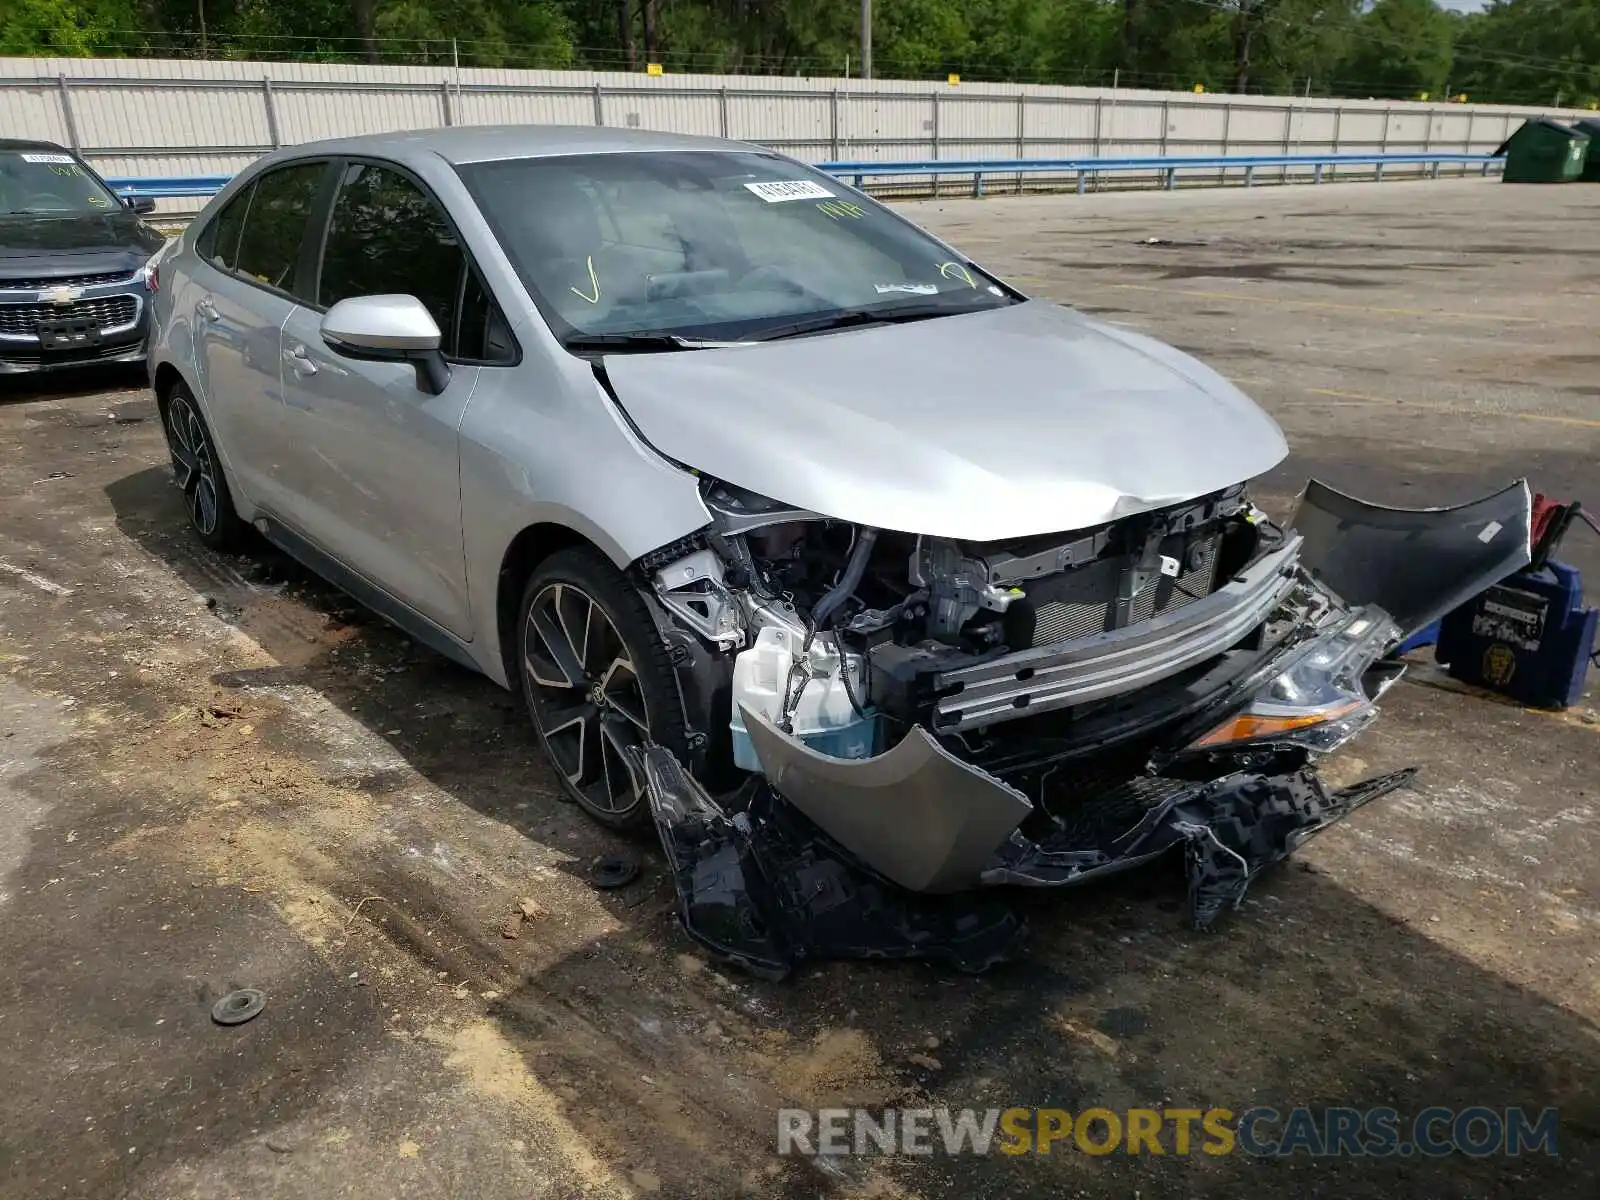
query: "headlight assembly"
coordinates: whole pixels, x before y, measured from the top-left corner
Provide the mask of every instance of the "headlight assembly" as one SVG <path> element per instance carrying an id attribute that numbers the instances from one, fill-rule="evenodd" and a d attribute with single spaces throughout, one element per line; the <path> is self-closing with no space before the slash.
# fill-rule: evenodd
<path id="1" fill-rule="evenodd" d="M 1399 664 L 1373 669 L 1374 662 L 1398 632 L 1392 622 L 1368 609 L 1351 614 L 1344 624 L 1312 643 L 1248 704 L 1209 730 L 1189 746 L 1194 751 L 1247 742 L 1292 743 L 1318 752 L 1330 751 L 1359 732 L 1375 715 L 1373 701 L 1404 672 Z"/>

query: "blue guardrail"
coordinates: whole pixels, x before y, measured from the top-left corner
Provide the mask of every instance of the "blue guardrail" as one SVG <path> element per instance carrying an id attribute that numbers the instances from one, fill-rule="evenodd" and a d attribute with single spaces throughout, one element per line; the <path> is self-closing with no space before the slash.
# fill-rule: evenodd
<path id="1" fill-rule="evenodd" d="M 1435 177 L 1443 165 L 1477 167 L 1486 175 L 1505 160 L 1489 154 L 1442 153 L 1292 155 L 1026 159 L 829 162 L 817 164 L 818 169 L 862 187 L 867 179 L 971 176 L 974 196 L 982 196 L 984 176 L 1061 174 L 1076 175 L 1076 191 L 1083 192 L 1089 179 L 1101 173 L 1138 172 L 1159 174 L 1165 188 L 1174 188 L 1179 171 L 1244 171 L 1244 186 L 1252 186 L 1259 169 L 1311 168 L 1313 183 L 1321 183 L 1328 169 L 1344 166 L 1370 168 L 1380 181 L 1387 166 L 1428 166 Z M 123 196 L 157 198 L 208 197 L 223 187 L 231 176 L 115 178 L 106 181 Z"/>

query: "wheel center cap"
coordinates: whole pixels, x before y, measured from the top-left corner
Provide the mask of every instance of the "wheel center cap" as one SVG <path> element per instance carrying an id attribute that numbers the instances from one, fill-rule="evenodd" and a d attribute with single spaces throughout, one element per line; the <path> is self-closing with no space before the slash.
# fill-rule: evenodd
<path id="1" fill-rule="evenodd" d="M 589 694 L 589 698 L 596 706 L 604 708 L 607 704 L 607 698 L 603 686 L 600 682 L 596 682 L 590 686 Z"/>

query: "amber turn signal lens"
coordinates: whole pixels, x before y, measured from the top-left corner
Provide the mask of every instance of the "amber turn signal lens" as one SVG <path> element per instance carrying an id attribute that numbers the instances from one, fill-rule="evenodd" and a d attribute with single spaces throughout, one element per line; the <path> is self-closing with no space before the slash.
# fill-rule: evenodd
<path id="1" fill-rule="evenodd" d="M 1365 701 L 1353 700 L 1348 703 L 1325 709 L 1279 716 L 1243 712 L 1228 719 L 1197 740 L 1193 745 L 1199 747 L 1222 745 L 1234 742 L 1261 739 L 1336 720 L 1361 707 Z"/>

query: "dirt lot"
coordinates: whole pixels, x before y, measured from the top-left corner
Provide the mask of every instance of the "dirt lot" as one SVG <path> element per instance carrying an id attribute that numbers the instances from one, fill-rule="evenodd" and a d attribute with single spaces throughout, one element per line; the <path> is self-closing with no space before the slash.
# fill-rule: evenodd
<path id="1" fill-rule="evenodd" d="M 559 800 L 514 699 L 412 644 L 276 558 L 218 560 L 187 537 L 152 405 L 137 378 L 89 377 L 8 390 L 0 419 L 0 959 L 0 1195 L 30 1198 L 776 1196 L 1470 1197 L 1600 1195 L 1600 769 L 1594 717 L 1534 713 L 1413 678 L 1393 690 L 1384 721 L 1329 771 L 1340 779 L 1417 762 L 1419 783 L 1361 812 L 1255 888 L 1243 909 L 1211 935 L 1186 929 L 1174 863 L 1096 890 L 1030 898 L 1031 959 L 974 980 L 925 966 L 822 964 L 774 986 L 710 965 L 674 925 L 671 890 L 654 856 L 636 885 L 602 894 L 586 883 L 587 862 L 617 845 Z M 1034 293 L 1068 301 L 1201 354 L 1260 398 L 1283 424 L 1296 453 L 1261 489 L 1281 510 L 1309 472 L 1380 501 L 1420 504 L 1465 498 L 1526 474 L 1540 491 L 1600 503 L 1599 188 L 1447 183 L 927 202 L 908 211 Z M 844 1162 L 837 1177 L 773 1153 L 776 1108 L 841 1102 L 1064 1107 L 1319 1105 L 1560 1107 L 1560 1158 L 1338 1160 L 1085 1156 Z M 211 1001 L 237 985 L 265 989 L 266 1014 L 233 1030 L 211 1024 Z M 1600 540 L 1576 530 L 1568 554 L 1600 580 Z"/>

